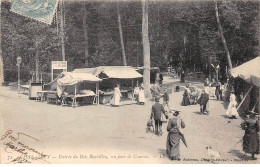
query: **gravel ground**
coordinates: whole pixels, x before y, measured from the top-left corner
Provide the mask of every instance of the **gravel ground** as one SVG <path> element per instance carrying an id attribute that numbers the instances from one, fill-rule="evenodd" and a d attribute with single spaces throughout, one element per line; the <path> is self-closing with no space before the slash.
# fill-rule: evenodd
<path id="1" fill-rule="evenodd" d="M 181 156 L 181 161 L 172 161 L 168 159 L 165 152 L 167 135 L 166 128 L 167 124 L 163 124 L 163 134 L 160 138 L 152 133 L 146 133 L 146 124 L 149 118 L 151 111 L 151 107 L 154 102 L 148 100 L 144 106 L 135 104 L 133 101 L 122 102 L 121 107 L 110 107 L 109 105 L 87 106 L 83 106 L 75 108 L 60 106 L 28 100 L 27 95 L 19 95 L 9 87 L 0 87 L 0 94 L 1 117 L 2 130 L 1 135 L 11 129 L 14 137 L 18 136 L 18 132 L 28 135 L 37 139 L 36 140 L 24 135 L 20 135 L 18 140 L 24 143 L 38 151 L 47 155 L 43 161 L 42 159 L 34 160 L 28 159 L 32 163 L 130 163 L 134 164 L 139 163 L 186 163 L 259 163 L 259 160 L 251 161 L 248 156 L 242 152 L 242 147 L 241 139 L 244 133 L 240 128 L 241 119 L 228 120 L 225 116 L 225 110 L 223 102 L 215 100 L 215 98 L 211 96 L 210 105 L 210 115 L 202 115 L 200 114 L 198 105 L 186 106 L 180 106 L 183 91 L 170 93 L 170 105 L 172 109 L 181 110 L 180 114 L 186 125 L 184 132 L 188 147 L 187 149 L 182 142 L 180 146 Z M 11 141 L 11 138 L 4 138 L 1 142 L 2 163 L 7 163 L 22 154 L 9 148 L 6 149 L 6 143 L 10 141 L 14 144 L 18 141 Z M 211 146 L 213 150 L 220 152 L 221 156 L 217 161 L 209 161 L 206 150 L 206 146 Z M 188 83 L 180 84 L 179 79 L 175 79 L 164 77 L 164 82 L 167 87 L 175 88 L 176 85 L 184 86 Z M 202 83 L 196 82 L 191 83 L 201 87 Z"/>

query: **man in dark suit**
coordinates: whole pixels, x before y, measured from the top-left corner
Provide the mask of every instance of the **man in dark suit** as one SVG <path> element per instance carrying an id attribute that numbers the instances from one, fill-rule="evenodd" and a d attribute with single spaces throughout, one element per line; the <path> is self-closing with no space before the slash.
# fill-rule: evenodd
<path id="1" fill-rule="evenodd" d="M 163 105 L 159 103 L 159 99 L 157 96 L 155 99 L 155 103 L 152 107 L 152 109 L 150 119 L 154 118 L 155 124 L 155 132 L 157 136 L 162 135 L 162 119 L 161 121 L 162 115 L 162 111 L 165 116 L 167 120 L 168 119 L 168 115 L 167 115 L 165 110 L 164 109 Z M 158 128 L 159 126 L 159 130 L 158 132 Z"/>
<path id="2" fill-rule="evenodd" d="M 207 110 L 207 104 L 209 100 L 209 95 L 204 91 L 206 90 L 202 90 L 202 93 L 200 97 L 197 102 L 199 105 L 200 103 L 200 111 L 204 114 L 210 112 L 208 111 Z"/>

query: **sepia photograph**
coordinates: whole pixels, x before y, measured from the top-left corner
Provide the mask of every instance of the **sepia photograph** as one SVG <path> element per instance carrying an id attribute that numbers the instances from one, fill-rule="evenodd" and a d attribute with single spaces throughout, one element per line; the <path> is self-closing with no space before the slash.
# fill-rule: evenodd
<path id="1" fill-rule="evenodd" d="M 0 164 L 162 164 L 260 164 L 259 147 L 260 97 L 260 1 L 256 0 L 0 0 Z"/>

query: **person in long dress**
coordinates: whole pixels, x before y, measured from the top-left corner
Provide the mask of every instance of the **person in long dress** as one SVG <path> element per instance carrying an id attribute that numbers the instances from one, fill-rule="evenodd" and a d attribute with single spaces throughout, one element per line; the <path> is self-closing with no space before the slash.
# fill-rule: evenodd
<path id="1" fill-rule="evenodd" d="M 185 75 L 184 71 L 182 71 L 181 76 L 181 82 L 184 83 L 185 81 Z"/>
<path id="2" fill-rule="evenodd" d="M 186 89 L 184 91 L 182 103 L 181 105 L 184 106 L 190 105 L 189 95 L 190 93 L 188 86 L 186 86 Z"/>
<path id="3" fill-rule="evenodd" d="M 138 103 L 138 95 L 140 90 L 138 82 L 137 81 L 136 87 L 134 89 L 134 98 Z"/>
<path id="4" fill-rule="evenodd" d="M 168 122 L 167 128 L 168 134 L 166 144 L 166 152 L 171 160 L 180 160 L 180 148 L 179 143 L 180 145 L 180 139 L 184 140 L 184 137 L 182 131 L 181 133 L 181 128 L 185 128 L 185 125 L 182 119 L 178 116 L 179 114 L 178 110 L 177 112 L 176 110 L 174 114 L 173 113 L 173 118 L 170 118 Z"/>
<path id="5" fill-rule="evenodd" d="M 144 89 L 141 88 L 139 92 L 138 93 L 138 103 L 144 105 L 145 103 L 145 94 Z"/>
<path id="6" fill-rule="evenodd" d="M 122 95 L 120 91 L 119 85 L 117 85 L 114 89 L 114 94 L 112 99 L 110 103 L 112 106 L 119 107 L 120 100 L 122 96 Z"/>
<path id="7" fill-rule="evenodd" d="M 250 119 L 245 120 L 241 125 L 242 129 L 245 130 L 245 133 L 243 137 L 243 151 L 247 153 L 251 154 L 251 158 L 252 160 L 256 160 L 255 155 L 259 153 L 259 137 L 257 133 L 259 132 L 259 124 L 255 117 L 256 114 L 252 112 L 251 111 L 249 118 Z"/>
<path id="8" fill-rule="evenodd" d="M 234 119 L 232 118 L 237 119 L 239 117 L 236 106 L 237 106 L 236 96 L 232 93 L 234 92 L 231 92 L 230 97 L 228 109 L 227 108 L 226 114 L 229 118 Z"/>

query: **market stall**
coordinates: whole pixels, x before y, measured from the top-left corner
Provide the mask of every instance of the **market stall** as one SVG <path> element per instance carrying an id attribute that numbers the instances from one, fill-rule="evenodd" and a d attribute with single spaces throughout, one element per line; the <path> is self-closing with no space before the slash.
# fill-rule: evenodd
<path id="1" fill-rule="evenodd" d="M 120 84 L 120 91 L 123 97 L 121 98 L 124 100 L 129 99 L 133 100 L 133 96 L 134 86 L 138 80 L 138 79 L 142 78 L 142 75 L 137 72 L 133 67 L 127 66 L 99 66 L 101 67 L 96 67 L 93 71 L 93 75 L 94 75 L 102 79 L 101 83 L 100 84 L 100 103 L 109 103 L 112 97 L 114 92 L 114 88 L 116 84 Z"/>
<path id="2" fill-rule="evenodd" d="M 45 85 L 45 89 L 49 90 L 50 91 L 56 91 L 56 94 L 57 98 L 61 100 L 61 102 L 62 106 L 67 105 L 70 103 L 72 107 L 76 107 L 85 102 L 89 102 L 89 101 L 93 104 L 99 104 L 99 82 L 102 80 L 91 74 L 87 73 L 86 73 L 85 73 L 63 72 L 61 75 L 49 84 Z M 47 90 L 47 100 L 49 95 Z"/>

